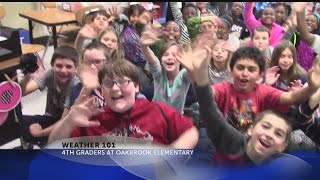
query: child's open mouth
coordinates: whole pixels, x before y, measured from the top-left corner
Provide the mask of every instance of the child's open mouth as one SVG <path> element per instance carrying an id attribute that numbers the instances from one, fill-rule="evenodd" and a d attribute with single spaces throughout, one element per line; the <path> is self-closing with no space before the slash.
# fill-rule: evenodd
<path id="1" fill-rule="evenodd" d="M 123 98 L 122 94 L 121 96 L 114 97 L 110 98 L 114 101 L 118 100 Z"/>
<path id="2" fill-rule="evenodd" d="M 246 79 L 240 79 L 240 82 L 243 83 L 247 83 L 249 81 Z"/>
<path id="3" fill-rule="evenodd" d="M 174 62 L 167 62 L 166 65 L 171 66 L 175 65 L 174 64 Z"/>
<path id="4" fill-rule="evenodd" d="M 271 144 L 269 142 L 259 139 L 259 141 L 263 147 L 267 148 L 271 147 Z"/>
<path id="5" fill-rule="evenodd" d="M 168 39 L 171 40 L 175 40 L 175 37 L 173 36 L 168 36 Z"/>

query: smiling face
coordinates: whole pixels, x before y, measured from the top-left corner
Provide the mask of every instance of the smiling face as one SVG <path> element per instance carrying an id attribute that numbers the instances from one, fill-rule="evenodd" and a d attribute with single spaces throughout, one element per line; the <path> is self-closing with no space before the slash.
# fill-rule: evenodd
<path id="1" fill-rule="evenodd" d="M 113 79 L 107 77 L 102 80 L 102 94 L 106 102 L 111 109 L 116 112 L 121 113 L 125 112 L 132 108 L 135 102 L 136 93 L 140 92 L 139 91 L 139 85 L 135 84 L 131 79 L 125 76 L 123 77 L 116 77 Z M 117 82 L 117 84 L 114 83 L 112 87 L 109 87 L 110 81 Z"/>
<path id="2" fill-rule="evenodd" d="M 177 61 L 174 55 L 176 54 L 178 50 L 178 46 L 176 45 L 171 45 L 163 54 L 161 58 L 161 62 L 163 67 L 167 73 L 175 73 L 179 72 L 180 63 Z"/>
<path id="3" fill-rule="evenodd" d="M 134 26 L 134 28 L 139 21 L 139 19 L 140 15 L 138 10 L 135 10 L 131 16 L 130 14 L 129 21 L 130 25 Z"/>
<path id="4" fill-rule="evenodd" d="M 253 46 L 257 47 L 260 51 L 264 52 L 266 48 L 269 44 L 269 33 L 264 31 L 263 32 L 259 31 L 254 31 L 254 34 L 252 38 Z"/>
<path id="5" fill-rule="evenodd" d="M 288 48 L 286 48 L 281 54 L 279 60 L 278 65 L 279 63 L 279 66 L 282 72 L 288 72 L 289 70 L 292 66 L 294 62 L 293 55 L 290 49 Z"/>
<path id="6" fill-rule="evenodd" d="M 316 16 L 312 15 L 307 15 L 305 19 L 306 20 L 307 28 L 309 32 L 313 32 L 314 30 L 318 29 L 318 22 Z"/>
<path id="7" fill-rule="evenodd" d="M 74 77 L 77 71 L 74 63 L 71 59 L 65 58 L 56 58 L 54 63 L 52 67 L 59 84 L 62 85 L 63 85 L 69 82 L 70 79 Z"/>
<path id="8" fill-rule="evenodd" d="M 164 39 L 166 42 L 173 41 L 175 42 L 179 42 L 181 36 L 180 29 L 179 25 L 175 22 L 171 21 L 170 22 L 169 21 L 165 27 L 164 34 Z"/>
<path id="9" fill-rule="evenodd" d="M 271 26 L 274 21 L 276 20 L 275 16 L 275 12 L 273 8 L 269 7 L 268 6 L 265 10 L 264 8 L 261 18 L 261 22 L 262 20 L 263 25 L 267 26 Z"/>
<path id="10" fill-rule="evenodd" d="M 234 79 L 234 86 L 237 91 L 244 92 L 250 92 L 256 85 L 257 80 L 261 77 L 261 76 L 258 64 L 253 60 L 246 58 L 244 59 L 239 59 L 234 65 L 231 72 Z"/>
<path id="11" fill-rule="evenodd" d="M 278 116 L 274 114 L 267 114 L 253 127 L 251 126 L 248 130 L 248 134 L 250 137 L 247 147 L 247 152 L 249 156 L 254 157 L 261 159 L 265 159 L 269 157 L 274 154 L 278 153 L 283 152 L 286 146 L 286 142 L 288 134 L 292 131 L 290 127 L 285 120 Z"/>

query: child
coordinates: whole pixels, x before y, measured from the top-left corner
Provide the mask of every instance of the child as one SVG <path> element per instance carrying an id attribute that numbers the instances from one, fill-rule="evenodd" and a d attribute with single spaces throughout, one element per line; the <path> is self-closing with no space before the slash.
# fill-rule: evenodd
<path id="1" fill-rule="evenodd" d="M 77 37 L 75 41 L 75 47 L 77 50 L 79 54 L 81 54 L 83 47 L 87 45 L 92 39 L 96 38 L 99 33 L 102 29 L 107 28 L 109 25 L 109 16 L 105 10 L 101 8 L 96 8 L 94 9 L 89 9 L 85 12 L 84 13 L 84 20 L 84 24 L 80 31 L 79 32 Z"/>
<path id="2" fill-rule="evenodd" d="M 212 12 L 206 7 L 209 2 L 196 2 L 196 5 L 198 9 L 198 13 L 199 12 L 198 16 L 207 15 L 214 15 L 213 12 Z"/>
<path id="3" fill-rule="evenodd" d="M 232 127 L 228 125 L 212 97 L 211 89 L 208 85 L 201 87 L 196 87 L 196 93 L 199 101 L 200 111 L 204 120 L 207 124 L 207 131 L 209 136 L 217 150 L 217 152 L 214 156 L 215 163 L 227 165 L 260 165 L 269 161 L 276 157 L 275 155 L 282 153 L 285 149 L 287 145 L 287 141 L 292 130 L 291 122 L 287 120 L 287 117 L 275 111 L 268 110 L 262 112 L 256 117 L 253 123 L 244 134 Z"/>
<path id="4" fill-rule="evenodd" d="M 248 30 L 246 25 L 242 19 L 243 19 L 242 16 L 243 6 L 241 2 L 231 2 L 232 4 L 230 12 L 230 14 L 233 20 L 233 24 L 231 30 L 231 34 L 232 34 L 238 38 L 240 39 L 244 39 L 250 36 L 250 34 Z"/>
<path id="5" fill-rule="evenodd" d="M 284 34 L 284 32 L 283 28 L 279 25 L 275 23 L 275 13 L 273 8 L 269 7 L 267 7 L 263 10 L 261 19 L 257 20 L 253 14 L 253 8 L 255 4 L 254 2 L 246 2 L 245 5 L 243 13 L 244 22 L 245 22 L 250 33 L 252 35 L 255 28 L 262 25 L 266 26 L 269 29 L 270 33 L 270 37 L 269 42 L 270 46 L 275 47 L 279 42 L 282 38 Z"/>
<path id="6" fill-rule="evenodd" d="M 253 46 L 257 47 L 263 54 L 266 65 L 266 67 L 269 67 L 270 65 L 271 58 L 273 51 L 274 48 L 270 46 L 269 47 L 269 43 L 270 33 L 268 28 L 264 26 L 259 26 L 253 31 L 252 36 L 252 42 Z"/>
<path id="7" fill-rule="evenodd" d="M 215 155 L 215 160 L 219 163 L 232 163 L 243 164 L 245 163 L 257 165 L 264 163 L 277 154 L 283 152 L 286 147 L 286 143 L 292 129 L 291 124 L 282 114 L 274 111 L 265 111 L 256 116 L 253 124 L 248 127 L 246 135 L 243 134 L 232 127 L 225 122 L 224 115 L 219 111 L 218 106 L 214 100 L 213 88 L 210 88 L 208 75 L 204 70 L 209 64 L 208 51 L 211 49 L 205 48 L 208 50 L 202 49 L 196 49 L 192 51 L 193 56 L 188 60 L 192 60 L 194 57 L 199 56 L 199 59 L 190 63 L 190 61 L 186 62 L 185 63 L 193 80 L 200 107 L 200 113 L 202 117 L 207 125 L 207 131 L 209 136 L 217 149 L 220 156 Z M 234 55 L 237 56 L 237 53 L 243 49 L 256 49 L 255 51 L 260 52 L 256 48 L 246 47 L 237 50 Z M 182 58 L 190 57 L 190 52 L 182 52 Z M 248 58 L 240 57 L 238 61 L 248 61 Z M 317 68 L 317 76 L 319 76 L 320 68 Z M 248 56 L 248 54 L 243 54 L 244 56 Z M 184 53 L 189 54 L 187 57 Z M 241 67 L 243 70 L 245 67 Z"/>
<path id="8" fill-rule="evenodd" d="M 111 61 L 110 53 L 110 49 L 109 49 L 103 44 L 96 40 L 94 40 L 86 46 L 82 52 L 81 57 L 81 68 L 79 74 L 82 80 L 84 75 L 85 76 L 92 76 L 96 78 L 97 80 L 97 75 L 100 68 L 101 70 L 103 66 L 107 61 Z M 82 88 L 83 88 L 83 82 L 80 82 L 72 88 L 71 95 L 70 104 L 71 105 L 67 107 L 68 111 L 70 108 L 74 103 L 78 97 Z M 101 90 L 102 89 L 98 88 L 92 90 L 92 95 L 96 97 L 96 101 L 99 102 L 99 106 L 101 107 L 105 106 L 105 102 L 101 94 Z M 92 73 L 82 73 L 87 71 L 85 70 L 88 70 Z M 96 85 L 92 85 L 93 87 Z M 86 79 L 85 77 L 84 80 Z"/>
<path id="9" fill-rule="evenodd" d="M 172 13 L 174 20 L 179 26 L 181 30 L 181 42 L 186 44 L 190 44 L 191 43 L 186 23 L 189 18 L 197 16 L 197 7 L 193 4 L 186 4 L 183 8 L 181 13 L 181 11 L 178 6 L 178 2 L 169 2 Z"/>
<path id="10" fill-rule="evenodd" d="M 318 54 L 320 54 L 320 36 L 316 34 L 313 34 L 308 31 L 307 24 L 305 20 L 304 13 L 306 7 L 308 3 L 309 2 L 292 2 L 291 5 L 292 9 L 296 11 L 297 17 L 297 28 L 300 34 L 302 39 Z"/>
<path id="11" fill-rule="evenodd" d="M 237 129 L 241 131 L 246 131 L 248 127 L 252 124 L 254 115 L 263 110 L 276 108 L 282 111 L 286 111 L 289 105 L 302 103 L 314 92 L 315 92 L 320 85 L 320 81 L 315 79 L 320 75 L 320 69 L 314 69 L 308 72 L 308 86 L 291 92 L 284 92 L 264 84 L 256 84 L 257 81 L 261 76 L 265 66 L 264 60 L 260 50 L 254 47 L 240 47 L 233 55 L 230 62 L 230 68 L 234 81 L 233 83 L 225 82 L 217 84 L 211 86 L 217 103 L 221 112 L 227 117 L 227 121 Z M 190 74 L 191 78 L 194 76 L 192 72 L 199 68 L 204 68 L 200 70 L 204 76 L 208 76 L 205 69 L 209 66 L 198 67 L 197 65 L 209 59 L 207 53 L 204 52 L 205 55 L 200 56 L 196 53 L 183 53 L 177 60 L 183 64 Z"/>
<path id="12" fill-rule="evenodd" d="M 161 34 L 162 36 L 155 44 L 150 47 L 155 54 L 158 58 L 158 59 L 162 58 L 160 56 L 161 49 L 162 50 L 165 45 L 165 43 L 172 42 L 180 43 L 181 33 L 181 31 L 179 25 L 174 21 L 169 21 L 164 25 L 163 30 L 160 29 L 156 30 L 160 37 Z"/>
<path id="13" fill-rule="evenodd" d="M 24 135 L 27 140 L 32 140 L 41 141 L 41 143 L 46 143 L 49 134 L 56 123 L 59 119 L 65 115 L 64 108 L 68 106 L 70 102 L 69 96 L 70 94 L 71 88 L 79 82 L 79 80 L 76 76 L 76 68 L 78 64 L 79 58 L 77 51 L 73 48 L 69 46 L 61 46 L 56 48 L 54 52 L 52 57 L 51 62 L 52 69 L 49 70 L 42 75 L 33 79 L 30 78 L 30 74 L 27 74 L 24 78 L 20 83 L 23 95 L 23 97 L 39 89 L 42 91 L 46 88 L 48 88 L 45 115 L 27 116 L 28 115 L 23 116 L 22 125 L 26 134 Z"/>
<path id="14" fill-rule="evenodd" d="M 275 15 L 275 19 L 276 19 L 275 21 L 278 25 L 283 26 L 285 24 L 286 20 L 288 17 L 289 12 L 287 4 L 283 2 L 279 2 L 272 4 L 273 9 L 274 7 Z"/>
<path id="15" fill-rule="evenodd" d="M 225 81 L 231 82 L 233 81 L 229 68 L 229 61 L 232 55 L 232 54 L 235 50 L 233 46 L 228 42 L 226 42 L 220 41 L 220 42 L 214 45 L 212 49 L 212 58 L 209 67 L 209 74 L 210 84 L 214 84 L 219 83 Z"/>
<path id="16" fill-rule="evenodd" d="M 190 83 L 188 79 L 186 70 L 184 69 L 180 71 L 180 63 L 176 60 L 175 55 L 177 53 L 179 46 L 176 42 L 170 42 L 166 44 L 161 53 L 161 63 L 149 47 L 151 45 L 155 43 L 158 39 L 156 33 L 148 30 L 144 32 L 140 40 L 142 50 L 146 56 L 149 64 L 150 71 L 153 76 L 154 80 L 154 96 L 153 100 L 156 100 L 164 102 L 169 105 L 175 107 L 179 112 L 183 112 L 185 102 L 187 93 Z"/>
<path id="17" fill-rule="evenodd" d="M 235 47 L 235 49 L 238 49 L 240 46 L 240 40 L 238 38 L 231 34 L 231 28 L 233 25 L 233 21 L 231 16 L 227 15 L 224 15 L 220 17 L 220 22 L 218 26 L 217 32 L 216 34 L 217 38 L 222 40 L 227 41 Z"/>
<path id="18" fill-rule="evenodd" d="M 148 142 L 158 143 L 181 149 L 187 148 L 190 149 L 194 147 L 198 140 L 198 133 L 191 120 L 177 112 L 174 108 L 169 107 L 162 103 L 149 102 L 147 99 L 136 99 L 136 95 L 139 91 L 139 79 L 137 75 L 137 67 L 125 60 L 117 60 L 106 64 L 103 69 L 99 71 L 99 84 L 101 85 L 103 96 L 108 105 L 102 109 L 98 108 L 92 99 L 89 99 L 84 90 L 77 100 L 78 101 L 70 111 L 67 117 L 58 124 L 50 135 L 49 142 L 53 142 L 54 140 L 72 137 L 85 136 L 103 135 L 103 134 L 143 139 Z"/>
<path id="19" fill-rule="evenodd" d="M 213 15 L 206 15 L 208 16 L 195 17 L 189 18 L 186 24 L 191 41 L 200 33 L 211 33 L 213 37 L 217 36 L 215 35 L 218 27 L 219 22 L 219 18 L 217 16 Z"/>
<path id="20" fill-rule="evenodd" d="M 297 57 L 296 50 L 293 44 L 290 41 L 282 40 L 276 47 L 273 52 L 271 61 L 270 66 L 272 68 L 276 68 L 278 71 L 279 75 L 277 76 L 272 76 L 277 78 L 272 79 L 267 79 L 265 83 L 283 91 L 287 91 L 292 90 L 293 86 L 298 86 L 298 88 L 303 86 L 303 84 L 307 82 L 306 74 L 302 72 L 302 68 L 297 64 Z"/>
<path id="21" fill-rule="evenodd" d="M 139 42 L 140 36 L 139 28 L 137 28 L 141 23 L 140 21 L 139 23 L 140 16 L 146 11 L 142 5 L 138 4 L 133 4 L 135 5 L 130 5 L 127 15 L 129 18 L 129 23 L 125 25 L 121 35 L 121 41 L 123 44 L 125 58 L 143 70 L 145 66 L 146 60 L 145 56 L 142 52 Z"/>
<path id="22" fill-rule="evenodd" d="M 97 37 L 97 40 L 104 44 L 105 45 L 110 49 L 111 57 L 116 58 L 121 58 L 123 57 L 123 53 L 121 48 L 120 47 L 120 41 L 116 32 L 114 28 L 110 27 L 109 27 L 102 30 Z"/>

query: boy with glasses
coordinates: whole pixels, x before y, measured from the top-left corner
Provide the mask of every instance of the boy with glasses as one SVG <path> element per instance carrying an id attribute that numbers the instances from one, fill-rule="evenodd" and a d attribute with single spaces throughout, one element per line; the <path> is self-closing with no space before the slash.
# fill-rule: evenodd
<path id="1" fill-rule="evenodd" d="M 159 102 L 149 102 L 148 100 L 136 97 L 139 91 L 139 79 L 137 73 L 137 68 L 127 60 L 119 59 L 117 61 L 109 62 L 99 71 L 98 78 L 101 86 L 103 97 L 108 105 L 101 110 L 93 99 L 88 98 L 88 89 L 82 91 L 76 103 L 64 120 L 57 125 L 51 134 L 49 142 L 60 139 L 72 137 L 102 135 L 110 135 L 137 138 L 156 143 L 169 145 L 174 148 L 192 148 L 197 144 L 198 138 L 198 131 L 194 126 L 192 120 L 184 116 L 173 108 Z M 93 87 L 89 83 L 84 87 Z"/>

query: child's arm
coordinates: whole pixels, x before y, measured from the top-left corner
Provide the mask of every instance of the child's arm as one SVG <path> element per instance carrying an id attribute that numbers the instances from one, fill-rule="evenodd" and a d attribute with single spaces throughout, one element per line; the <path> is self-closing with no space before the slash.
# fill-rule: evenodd
<path id="1" fill-rule="evenodd" d="M 297 127 L 302 129 L 301 130 L 319 146 L 320 146 L 320 128 L 319 119 L 313 115 L 319 106 L 320 98 L 320 87 L 310 98 L 309 100 L 299 106 L 299 108 L 295 111 L 297 111 L 297 115 L 295 117 L 297 123 L 299 126 Z"/>
<path id="2" fill-rule="evenodd" d="M 45 87 L 48 80 L 47 79 L 53 76 L 53 70 L 49 70 L 39 77 L 31 78 L 30 74 L 26 74 L 19 84 L 21 84 L 20 85 L 22 92 L 22 96 L 28 95 L 29 94 L 37 90 L 38 89 L 40 89 L 41 92 Z"/>
<path id="3" fill-rule="evenodd" d="M 30 74 L 26 74 L 24 78 L 25 79 L 22 79 L 20 83 L 19 82 L 22 92 L 22 96 L 25 96 L 37 90 L 38 88 L 39 90 L 39 85 L 31 78 Z"/>
<path id="4" fill-rule="evenodd" d="M 210 43 L 212 43 L 210 38 L 212 38 L 213 37 L 209 34 L 203 34 L 205 35 L 201 35 L 197 38 L 199 47 L 198 45 L 195 50 L 191 48 L 190 45 L 187 45 L 181 50 L 176 54 L 176 58 L 186 69 L 192 80 L 196 85 L 201 86 L 207 84 L 208 81 L 209 83 L 209 74 L 208 72 L 209 68 L 209 64 L 211 57 L 211 50 L 209 46 L 211 47 Z"/>
<path id="5" fill-rule="evenodd" d="M 151 30 L 146 30 L 148 31 L 143 32 L 141 37 L 140 40 L 141 49 L 144 54 L 145 55 L 148 62 L 152 65 L 156 64 L 158 60 L 154 53 L 150 48 L 149 46 L 153 45 L 157 41 L 159 40 L 156 34 L 156 33 Z"/>
<path id="6" fill-rule="evenodd" d="M 245 4 L 243 12 L 243 18 L 248 30 L 249 30 L 250 33 L 252 33 L 255 27 L 256 28 L 259 24 L 260 26 L 260 21 L 258 21 L 255 17 L 253 13 L 253 9 L 255 5 L 255 3 L 253 2 L 245 2 Z"/>
<path id="7" fill-rule="evenodd" d="M 88 38 L 94 39 L 97 35 L 95 31 L 90 24 L 85 24 L 80 30 L 78 33 L 78 34 L 75 41 L 75 48 L 80 55 L 82 53 L 84 41 Z"/>
<path id="8" fill-rule="evenodd" d="M 282 94 L 280 97 L 280 102 L 283 104 L 293 105 L 294 104 L 300 104 L 307 100 L 311 95 L 317 91 L 320 86 L 320 80 L 319 82 L 320 76 L 320 66 L 316 66 L 309 70 L 308 73 L 308 86 L 306 87 L 304 87 L 295 91 L 287 92 L 282 93 Z"/>
<path id="9" fill-rule="evenodd" d="M 195 86 L 195 90 L 200 108 L 200 117 L 204 120 L 209 138 L 210 138 L 217 150 L 226 154 L 238 154 L 243 151 L 245 139 L 244 135 L 239 131 L 234 128 L 229 124 L 225 120 L 223 114 L 219 110 L 215 101 L 212 94 L 212 89 L 209 85 L 209 81 L 207 81 L 206 85 L 199 86 Z"/>
<path id="10" fill-rule="evenodd" d="M 293 2 L 292 1 L 291 6 L 294 11 L 296 11 L 297 21 L 297 30 L 299 31 L 301 38 L 305 40 L 308 44 L 310 46 L 312 45 L 315 40 L 315 35 L 311 33 L 308 32 L 307 27 L 307 26 L 304 13 L 306 7 L 309 2 Z"/>

